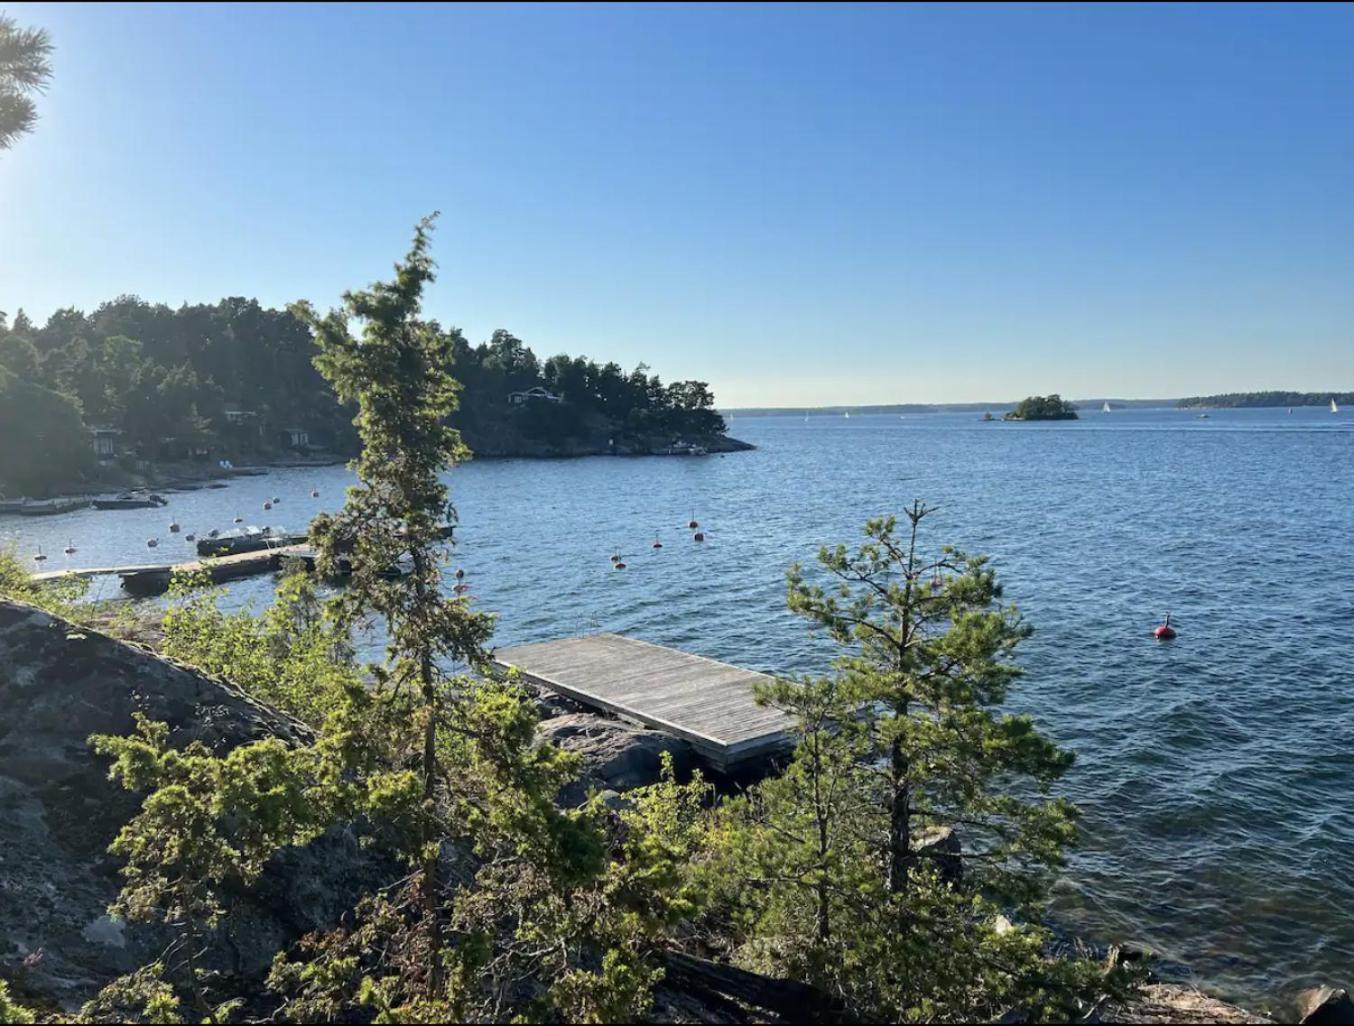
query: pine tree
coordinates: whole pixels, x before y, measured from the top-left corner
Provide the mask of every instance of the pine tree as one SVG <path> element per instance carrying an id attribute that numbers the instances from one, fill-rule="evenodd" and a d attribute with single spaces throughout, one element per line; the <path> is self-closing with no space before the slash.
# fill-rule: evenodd
<path id="1" fill-rule="evenodd" d="M 1074 835 L 1074 808 L 1044 792 L 1069 767 L 1072 758 L 1036 731 L 1030 718 L 1000 711 L 1019 669 L 1010 661 L 1015 648 L 1030 632 L 1015 609 L 1000 604 L 1000 588 L 986 560 L 946 547 L 933 557 L 924 556 L 919 529 L 933 510 L 918 501 L 907 512 L 903 533 L 892 517 L 869 521 L 862 546 L 823 549 L 818 556 L 825 581 L 813 580 L 797 565 L 788 574 L 788 605 L 841 646 L 835 673 L 828 678 L 777 682 L 760 696 L 793 716 L 798 744 L 786 772 L 762 782 L 718 813 L 710 839 L 712 907 L 729 924 L 736 958 L 753 968 L 809 981 L 863 1021 L 988 1021 L 1016 1010 L 1032 1019 L 1083 1013 L 1088 997 L 1117 985 L 1089 961 L 1048 957 L 1047 935 L 1037 923 L 1049 875 Z"/>
<path id="2" fill-rule="evenodd" d="M 388 635 L 389 687 L 417 689 L 423 741 L 419 769 L 423 804 L 419 843 L 422 895 L 430 960 L 426 987 L 431 995 L 442 989 L 440 883 L 438 730 L 448 722 L 448 706 L 462 697 L 448 665 L 482 663 L 484 645 L 492 631 L 492 617 L 471 610 L 467 598 L 447 596 L 441 585 L 446 559 L 444 528 L 455 523 L 455 511 L 441 474 L 470 454 L 446 419 L 456 408 L 459 385 L 451 375 L 452 336 L 421 316 L 423 289 L 435 279 L 429 246 L 434 214 L 418 224 L 410 252 L 396 267 L 394 279 L 344 294 L 342 307 L 320 317 L 308 303 L 296 304 L 292 311 L 312 328 L 319 351 L 315 363 L 342 401 L 356 404 L 362 453 L 354 465 L 359 479 L 340 514 L 318 517 L 310 528 L 322 571 L 334 572 L 347 560 L 351 566 L 350 582 L 335 606 L 344 622 L 354 624 L 374 613 L 384 621 Z M 349 332 L 351 319 L 363 325 L 360 337 Z"/>

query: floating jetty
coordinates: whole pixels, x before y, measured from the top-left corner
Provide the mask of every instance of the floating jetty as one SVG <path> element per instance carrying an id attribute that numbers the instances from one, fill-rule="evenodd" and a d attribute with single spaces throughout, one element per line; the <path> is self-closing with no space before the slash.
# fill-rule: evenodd
<path id="1" fill-rule="evenodd" d="M 781 711 L 755 702 L 754 685 L 773 680 L 768 675 L 673 649 L 614 634 L 604 633 L 496 650 L 493 663 L 500 671 L 516 670 L 522 678 L 582 704 L 663 731 L 687 741 L 704 761 L 721 772 L 730 772 L 786 749 L 791 743 L 791 718 Z"/>
<path id="2" fill-rule="evenodd" d="M 174 573 L 206 572 L 213 584 L 262 574 L 277 570 L 285 559 L 300 559 L 313 568 L 315 561 L 315 551 L 308 545 L 288 545 L 267 550 L 173 564 L 169 563 L 103 567 L 53 571 L 32 575 L 31 580 L 35 582 L 54 581 L 69 577 L 119 576 L 124 589 L 133 595 L 146 596 L 161 594 L 168 590 Z"/>

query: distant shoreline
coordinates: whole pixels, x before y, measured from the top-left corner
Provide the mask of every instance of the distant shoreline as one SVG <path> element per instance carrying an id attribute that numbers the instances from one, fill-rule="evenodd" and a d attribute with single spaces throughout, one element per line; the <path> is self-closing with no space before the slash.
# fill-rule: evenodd
<path id="1" fill-rule="evenodd" d="M 1131 409 L 1201 409 L 1315 407 L 1326 406 L 1332 398 L 1340 405 L 1354 406 L 1354 392 L 1334 392 L 1326 393 L 1296 393 L 1276 392 L 1240 393 L 1160 399 L 1085 398 L 1073 400 L 1074 405 L 1085 411 L 1100 410 L 1106 402 L 1112 410 Z M 847 412 L 860 416 L 984 412 L 1002 413 L 1016 408 L 1016 400 L 986 403 L 976 402 L 925 404 L 906 403 L 900 404 L 829 405 L 806 407 L 761 407 L 720 409 L 724 417 L 810 416 L 839 416 Z"/>

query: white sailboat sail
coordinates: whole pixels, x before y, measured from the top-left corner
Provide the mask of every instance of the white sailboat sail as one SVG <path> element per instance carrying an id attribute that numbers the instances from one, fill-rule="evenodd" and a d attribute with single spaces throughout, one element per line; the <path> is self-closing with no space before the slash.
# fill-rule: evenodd
<path id="1" fill-rule="evenodd" d="M 1111 409 L 1110 405 L 1107 400 L 1103 405 L 1102 412 L 1106 413 L 1110 413 Z"/>
<path id="2" fill-rule="evenodd" d="M 1332 397 L 1330 401 L 1330 412 L 1334 414 L 1339 412 L 1339 410 L 1335 399 Z"/>

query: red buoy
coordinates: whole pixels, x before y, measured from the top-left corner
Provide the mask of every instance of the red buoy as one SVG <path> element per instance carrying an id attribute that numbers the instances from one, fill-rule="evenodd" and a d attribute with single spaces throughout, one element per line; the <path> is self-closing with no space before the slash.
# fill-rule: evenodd
<path id="1" fill-rule="evenodd" d="M 1176 631 L 1170 624 L 1170 613 L 1166 614 L 1165 622 L 1157 626 L 1153 631 L 1154 637 L 1160 640 L 1169 640 L 1174 638 L 1178 635 Z"/>

